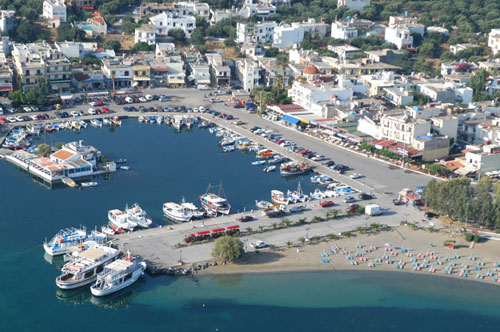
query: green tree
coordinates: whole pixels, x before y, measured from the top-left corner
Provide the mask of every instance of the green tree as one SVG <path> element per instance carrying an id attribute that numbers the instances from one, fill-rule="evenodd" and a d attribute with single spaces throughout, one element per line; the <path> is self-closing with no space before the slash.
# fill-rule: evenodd
<path id="1" fill-rule="evenodd" d="M 432 40 L 425 40 L 418 48 L 420 56 L 421 55 L 425 57 L 434 58 L 435 58 L 439 57 L 440 53 L 441 50 L 439 45 L 436 41 Z"/>
<path id="2" fill-rule="evenodd" d="M 227 47 L 236 46 L 236 43 L 234 39 L 232 38 L 226 38 L 224 41 L 224 45 Z"/>
<path id="3" fill-rule="evenodd" d="M 57 142 L 54 144 L 54 148 L 57 150 L 63 149 L 62 148 L 64 144 L 64 142 Z"/>
<path id="4" fill-rule="evenodd" d="M 33 24 L 27 23 L 29 22 L 24 21 L 19 24 L 16 28 L 15 33 L 15 40 L 18 42 L 23 43 L 27 43 L 36 41 L 38 37 L 37 38 L 38 34 Z"/>
<path id="5" fill-rule="evenodd" d="M 36 80 L 38 80 L 38 90 L 41 95 L 47 96 L 51 94 L 52 92 L 52 87 L 50 81 L 51 80 L 47 77 L 40 77 Z"/>
<path id="6" fill-rule="evenodd" d="M 279 53 L 279 49 L 275 47 L 271 47 L 267 49 L 266 49 L 265 53 L 265 57 L 276 57 Z"/>
<path id="7" fill-rule="evenodd" d="M 52 150 L 51 146 L 47 144 L 41 143 L 43 144 L 39 144 L 37 148 L 37 152 L 39 155 L 46 156 L 50 154 Z"/>
<path id="8" fill-rule="evenodd" d="M 116 52 L 118 52 L 121 48 L 121 43 L 116 39 L 108 39 L 104 44 L 104 48 L 107 49 L 112 49 Z"/>
<path id="9" fill-rule="evenodd" d="M 18 107 L 25 103 L 24 96 L 22 90 L 16 90 L 10 93 L 9 93 L 8 97 L 14 107 Z"/>
<path id="10" fill-rule="evenodd" d="M 191 35 L 191 43 L 194 45 L 203 45 L 205 44 L 204 37 L 205 37 L 204 30 L 197 26 L 197 28 L 193 30 L 192 34 Z"/>
<path id="11" fill-rule="evenodd" d="M 134 45 L 132 49 L 134 52 L 147 51 L 154 51 L 155 49 L 155 45 L 148 45 L 147 43 L 143 42 L 139 42 L 135 44 Z"/>
<path id="12" fill-rule="evenodd" d="M 314 43 L 312 41 L 312 37 L 310 33 L 309 32 L 305 32 L 307 33 L 304 33 L 304 37 L 301 43 L 300 42 L 300 47 L 304 49 L 309 50 L 314 49 L 315 47 Z"/>
<path id="13" fill-rule="evenodd" d="M 223 259 L 223 261 L 227 262 L 231 262 L 236 260 L 243 255 L 243 243 L 239 239 L 235 238 L 225 235 L 225 236 L 219 238 L 215 241 L 213 250 L 212 251 L 212 256 Z"/>
<path id="14" fill-rule="evenodd" d="M 173 37 L 175 41 L 181 43 L 185 43 L 186 39 L 186 37 L 185 32 L 181 29 L 172 29 L 168 31 L 168 36 Z"/>

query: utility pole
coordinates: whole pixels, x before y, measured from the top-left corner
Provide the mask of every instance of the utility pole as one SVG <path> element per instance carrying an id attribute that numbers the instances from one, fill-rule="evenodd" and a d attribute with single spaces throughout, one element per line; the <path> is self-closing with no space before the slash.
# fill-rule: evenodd
<path id="1" fill-rule="evenodd" d="M 260 109 L 260 113 L 262 114 L 262 89 L 259 94 L 260 94 L 260 107 L 259 105 Z"/>

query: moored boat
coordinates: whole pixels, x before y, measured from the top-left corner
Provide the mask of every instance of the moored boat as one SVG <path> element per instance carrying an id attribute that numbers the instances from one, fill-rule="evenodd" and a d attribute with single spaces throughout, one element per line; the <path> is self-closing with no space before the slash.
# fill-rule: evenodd
<path id="1" fill-rule="evenodd" d="M 111 124 L 111 120 L 108 118 L 106 117 L 102 119 L 103 124 L 105 125 L 109 125 Z"/>
<path id="2" fill-rule="evenodd" d="M 263 160 L 258 160 L 251 163 L 253 166 L 260 166 L 265 164 L 266 162 Z"/>
<path id="3" fill-rule="evenodd" d="M 45 252 L 51 256 L 62 255 L 66 253 L 69 247 L 79 244 L 87 240 L 88 236 L 85 227 L 81 228 L 68 228 L 60 230 L 49 242 L 44 242 L 43 245 Z"/>
<path id="4" fill-rule="evenodd" d="M 181 204 L 188 212 L 192 214 L 193 218 L 199 218 L 203 217 L 205 213 L 192 203 L 188 202 L 184 202 L 184 199 L 183 202 Z"/>
<path id="5" fill-rule="evenodd" d="M 284 195 L 284 193 L 278 190 L 272 190 L 271 193 L 271 200 L 276 203 L 279 204 L 287 205 L 290 203 L 290 199 Z"/>
<path id="6" fill-rule="evenodd" d="M 98 275 L 96 283 L 91 286 L 90 289 L 93 296 L 105 296 L 118 291 L 131 285 L 139 279 L 143 275 L 146 268 L 146 263 L 128 255 L 126 257 L 116 260 L 105 266 L 103 271 Z"/>
<path id="7" fill-rule="evenodd" d="M 148 217 L 145 211 L 136 203 L 135 202 L 131 208 L 126 207 L 125 211 L 127 215 L 129 221 L 133 222 L 133 223 L 137 224 L 137 226 L 144 228 L 148 228 L 152 223 L 152 219 Z"/>
<path id="8" fill-rule="evenodd" d="M 221 182 L 219 189 L 219 195 L 210 192 L 210 184 L 206 193 L 200 196 L 200 200 L 202 205 L 205 210 L 223 214 L 228 215 L 232 206 L 226 201 L 228 200 L 222 196 L 224 196 Z"/>
<path id="9" fill-rule="evenodd" d="M 310 166 L 306 164 L 296 164 L 298 163 L 290 162 L 292 163 L 282 164 L 280 170 L 280 174 L 283 176 L 289 176 L 305 174 L 311 170 Z"/>
<path id="10" fill-rule="evenodd" d="M 92 181 L 88 182 L 82 182 L 81 185 L 83 187 L 93 187 L 98 185 L 98 182 Z"/>
<path id="11" fill-rule="evenodd" d="M 176 203 L 172 202 L 168 202 L 163 204 L 163 212 L 166 217 L 173 220 L 178 221 L 186 222 L 191 220 L 193 216 L 185 207 Z"/>
<path id="12" fill-rule="evenodd" d="M 266 209 L 272 206 L 273 204 L 267 201 L 256 201 L 256 204 L 257 208 L 262 209 Z"/>
<path id="13" fill-rule="evenodd" d="M 98 128 L 102 127 L 102 122 L 100 120 L 96 119 L 91 119 L 90 122 L 91 125 Z"/>
<path id="14" fill-rule="evenodd" d="M 113 209 L 113 210 L 108 211 L 108 219 L 110 223 L 118 228 L 122 228 L 126 230 L 134 230 L 135 227 L 137 227 L 137 223 L 133 222 L 134 221 L 129 220 L 127 213 L 123 211 L 117 209 Z"/>
<path id="15" fill-rule="evenodd" d="M 103 245 L 98 245 L 81 252 L 74 261 L 65 264 L 61 270 L 62 274 L 56 278 L 56 285 L 62 289 L 74 289 L 91 283 L 97 278 L 97 274 L 103 271 L 105 265 L 119 257 L 119 250 Z"/>
<path id="16" fill-rule="evenodd" d="M 275 165 L 272 165 L 264 167 L 263 171 L 266 173 L 268 173 L 272 172 L 276 170 L 276 166 Z"/>

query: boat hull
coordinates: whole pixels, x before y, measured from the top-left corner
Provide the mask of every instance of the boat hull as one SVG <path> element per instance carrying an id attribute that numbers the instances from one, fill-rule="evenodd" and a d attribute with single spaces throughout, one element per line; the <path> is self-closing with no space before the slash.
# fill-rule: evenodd
<path id="1" fill-rule="evenodd" d="M 146 268 L 146 263 L 142 262 L 141 261 L 141 266 L 138 270 L 134 271 L 132 277 L 128 280 L 123 282 L 119 285 L 115 287 L 107 289 L 99 289 L 92 287 L 90 288 L 91 290 L 92 295 L 99 297 L 109 295 L 127 287 L 133 284 L 134 283 L 143 275 Z"/>
<path id="2" fill-rule="evenodd" d="M 169 219 L 176 221 L 187 222 L 191 220 L 192 219 L 192 215 L 179 215 L 173 214 L 169 211 L 164 210 L 163 212 L 165 217 L 166 217 Z"/>

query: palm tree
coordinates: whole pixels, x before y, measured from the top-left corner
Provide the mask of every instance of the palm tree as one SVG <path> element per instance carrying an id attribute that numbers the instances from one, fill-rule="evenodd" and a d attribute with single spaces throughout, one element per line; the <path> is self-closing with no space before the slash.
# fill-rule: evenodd
<path id="1" fill-rule="evenodd" d="M 260 232 L 263 232 L 264 226 L 263 225 L 259 225 L 258 227 Z"/>
<path id="2" fill-rule="evenodd" d="M 251 227 L 247 227 L 246 230 L 249 235 L 252 231 L 252 228 Z"/>
<path id="3" fill-rule="evenodd" d="M 285 88 L 286 84 L 285 85 L 286 75 L 286 68 L 288 65 L 288 58 L 287 54 L 278 54 L 276 57 L 276 63 L 282 68 L 282 72 L 283 80 L 282 87 Z"/>
<path id="4" fill-rule="evenodd" d="M 113 69 L 111 72 L 112 86 L 113 97 L 115 94 L 116 89 L 115 84 L 115 79 L 116 73 Z"/>
<path id="5" fill-rule="evenodd" d="M 273 229 L 274 231 L 277 227 L 277 223 L 275 222 L 271 224 L 271 226 Z"/>
<path id="6" fill-rule="evenodd" d="M 305 241 L 305 239 L 306 238 L 303 237 L 299 238 L 300 243 L 303 245 L 304 245 Z"/>
<path id="7" fill-rule="evenodd" d="M 331 210 L 334 220 L 335 219 L 336 219 L 338 215 L 339 211 L 340 210 L 334 209 Z"/>
<path id="8" fill-rule="evenodd" d="M 291 241 L 287 241 L 287 244 L 286 242 L 287 247 L 289 247 L 293 244 L 292 243 Z"/>

